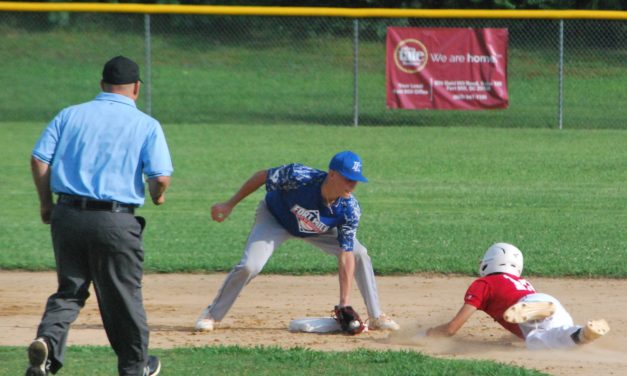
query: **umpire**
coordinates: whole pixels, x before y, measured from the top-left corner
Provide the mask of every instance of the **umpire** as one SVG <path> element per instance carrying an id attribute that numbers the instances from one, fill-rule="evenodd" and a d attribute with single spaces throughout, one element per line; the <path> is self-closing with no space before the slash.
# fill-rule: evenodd
<path id="1" fill-rule="evenodd" d="M 173 169 L 169 151 L 160 123 L 137 109 L 135 102 L 139 96 L 141 84 L 138 65 L 127 57 L 117 56 L 106 63 L 102 72 L 101 91 L 92 101 L 63 109 L 48 125 L 34 147 L 31 159 L 31 168 L 40 203 L 40 215 L 44 224 L 50 224 L 58 281 L 58 291 L 49 297 L 36 337 L 28 349 L 29 365 L 26 376 L 54 374 L 63 366 L 68 332 L 89 295 L 88 288 L 93 283 L 104 327 L 110 343 L 118 358 L 118 375 L 132 376 L 158 375 L 161 364 L 155 356 L 147 356 L 149 333 L 142 295 L 143 259 L 142 233 L 145 226 L 145 218 L 133 216 L 136 208 L 144 204 L 144 175 L 146 175 L 152 203 L 162 205 Z M 54 205 L 53 192 L 59 197 Z"/>

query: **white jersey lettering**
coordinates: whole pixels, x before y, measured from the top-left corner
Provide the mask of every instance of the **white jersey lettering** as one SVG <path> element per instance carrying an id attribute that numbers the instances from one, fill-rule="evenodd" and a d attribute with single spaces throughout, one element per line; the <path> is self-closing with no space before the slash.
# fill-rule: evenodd
<path id="1" fill-rule="evenodd" d="M 295 216 L 298 222 L 299 227 L 299 231 L 305 233 L 323 233 L 328 231 L 329 227 L 320 220 L 320 214 L 318 210 L 309 210 L 302 207 L 298 205 L 294 205 L 290 210 Z"/>
<path id="2" fill-rule="evenodd" d="M 506 274 L 503 274 L 503 277 L 508 280 L 512 282 L 517 290 L 522 291 L 528 291 L 535 292 L 535 290 L 531 284 L 527 281 L 524 279 L 516 280 L 512 278 Z"/>

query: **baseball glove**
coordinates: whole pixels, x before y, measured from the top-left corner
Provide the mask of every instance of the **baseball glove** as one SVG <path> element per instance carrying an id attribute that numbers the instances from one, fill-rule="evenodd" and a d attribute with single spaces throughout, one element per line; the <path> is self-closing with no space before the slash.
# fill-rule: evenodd
<path id="1" fill-rule="evenodd" d="M 338 306 L 334 306 L 333 317 L 340 325 L 342 331 L 348 334 L 353 335 L 359 334 L 364 331 L 366 327 L 364 323 L 360 318 L 357 312 L 350 306 L 346 306 L 342 307 Z"/>

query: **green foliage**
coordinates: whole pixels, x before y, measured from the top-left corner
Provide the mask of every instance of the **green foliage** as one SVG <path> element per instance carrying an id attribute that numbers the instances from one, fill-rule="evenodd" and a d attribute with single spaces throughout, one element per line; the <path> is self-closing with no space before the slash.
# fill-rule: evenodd
<path id="1" fill-rule="evenodd" d="M 627 179 L 627 141 L 623 131 L 595 130 L 591 131 L 470 128 L 361 127 L 197 125 L 167 123 L 164 127 L 172 153 L 175 171 L 165 206 L 158 207 L 148 204 L 138 212 L 149 220 L 146 232 L 146 267 L 151 271 L 227 271 L 239 260 L 258 201 L 263 197 L 262 189 L 243 201 L 228 220 L 220 224 L 210 221 L 209 208 L 215 202 L 228 199 L 251 174 L 260 169 L 291 162 L 299 162 L 325 170 L 329 159 L 338 150 L 353 149 L 362 155 L 369 183 L 359 185 L 356 191 L 363 213 L 358 237 L 368 248 L 378 275 L 423 272 L 474 274 L 479 256 L 492 242 L 501 241 L 513 242 L 525 252 L 527 274 L 548 276 L 591 276 L 626 277 L 627 271 L 622 267 L 627 240 L 623 235 L 627 220 L 627 199 L 624 184 Z M 48 227 L 39 223 L 37 200 L 28 165 L 29 152 L 45 125 L 32 123 L 1 123 L 0 128 L 0 148 L 3 152 L 0 199 L 4 204 L 0 224 L 0 268 L 49 269 L 54 267 Z M 264 273 L 308 274 L 336 273 L 336 261 L 302 242 L 291 241 L 276 250 Z"/>
<path id="2" fill-rule="evenodd" d="M 590 10 L 625 10 L 625 3 L 620 1 L 612 0 L 543 0 L 518 0 L 519 5 L 517 7 L 521 9 L 543 9 L 550 10 L 548 9 L 565 10 L 571 9 Z"/>
<path id="3" fill-rule="evenodd" d="M 404 351 L 399 352 L 362 350 L 346 352 L 324 352 L 298 348 L 286 350 L 273 347 L 242 348 L 235 346 L 180 348 L 169 350 L 156 350 L 150 352 L 161 359 L 163 374 L 193 376 L 220 375 L 266 375 L 270 376 L 315 375 L 328 375 L 332 376 L 347 375 L 402 375 L 441 376 L 476 375 L 487 376 L 494 375 L 533 376 L 545 374 L 533 370 L 485 361 L 438 359 L 428 357 L 416 352 Z M 66 365 L 61 372 L 68 375 L 83 375 L 98 376 L 111 375 L 116 366 L 114 353 L 108 348 L 88 346 L 84 347 L 70 346 L 66 356 Z M 10 347 L 0 347 L 0 376 L 12 376 L 23 373 L 26 358 L 24 348 Z"/>
<path id="4" fill-rule="evenodd" d="M 226 0 L 105 0 L 99 2 L 118 3 L 133 3 L 183 5 L 216 5 L 239 6 L 268 6 L 366 8 L 446 9 L 539 9 L 548 10 L 552 9 L 563 10 L 574 9 L 597 10 L 625 10 L 627 5 L 624 1 L 607 0 L 472 0 L 346 0 L 341 2 L 330 0 L 240 0 L 236 1 Z M 79 13 L 61 12 L 52 12 L 32 15 L 20 15 L 21 19 L 29 18 L 40 19 L 39 25 L 47 29 L 54 28 L 68 28 L 83 16 Z M 317 20 L 314 20 L 307 32 L 312 33 L 312 26 L 316 35 L 333 35 L 336 31 L 349 29 L 351 25 L 341 20 L 325 20 L 321 27 L 316 27 Z M 234 17 L 224 16 L 219 24 L 235 26 L 241 30 L 251 28 L 258 29 L 255 20 L 247 17 Z M 207 27 L 206 18 L 197 18 L 191 19 L 187 16 L 171 15 L 172 27 L 185 21 L 189 27 Z M 101 14 L 99 18 L 110 23 L 126 16 L 119 14 L 111 15 Z M 94 2 L 89 0 L 47 0 L 47 2 L 60 2 L 69 3 Z"/>

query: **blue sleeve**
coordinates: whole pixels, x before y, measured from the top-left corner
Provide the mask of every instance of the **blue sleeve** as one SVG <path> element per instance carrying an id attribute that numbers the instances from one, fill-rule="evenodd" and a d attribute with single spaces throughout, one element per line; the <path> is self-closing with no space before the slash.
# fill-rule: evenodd
<path id="1" fill-rule="evenodd" d="M 141 157 L 143 164 L 143 171 L 148 177 L 169 176 L 172 174 L 173 170 L 169 149 L 161 126 L 157 123 L 152 132 L 148 134 L 148 135 L 141 153 L 142 153 Z"/>
<path id="2" fill-rule="evenodd" d="M 49 123 L 36 143 L 32 152 L 32 156 L 44 163 L 51 164 L 60 138 L 65 110 L 63 110 Z"/>
<path id="3" fill-rule="evenodd" d="M 302 164 L 292 163 L 273 168 L 268 169 L 266 181 L 266 191 L 287 190 L 297 189 L 306 183 L 312 180 L 315 176 L 319 175 L 320 171 L 303 165 Z"/>
<path id="4" fill-rule="evenodd" d="M 347 206 L 345 214 L 345 223 L 338 227 L 338 241 L 342 249 L 346 251 L 353 251 L 358 226 L 361 214 L 361 211 L 357 200 L 351 197 L 347 202 Z"/>

